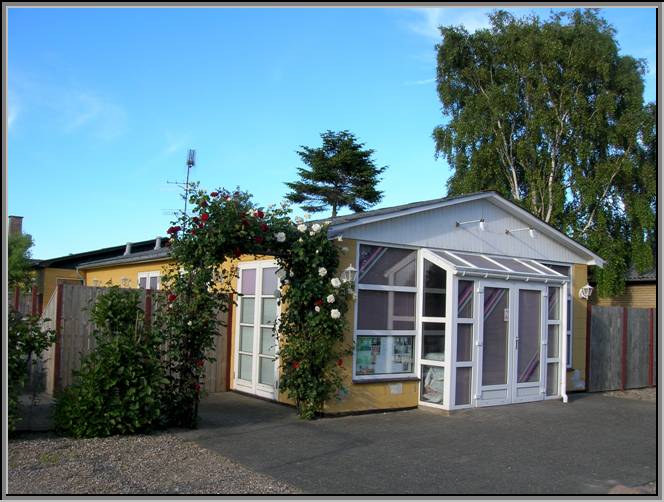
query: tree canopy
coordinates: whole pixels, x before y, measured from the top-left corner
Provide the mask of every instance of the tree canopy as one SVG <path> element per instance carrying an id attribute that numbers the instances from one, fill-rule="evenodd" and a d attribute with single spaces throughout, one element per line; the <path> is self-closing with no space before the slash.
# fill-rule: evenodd
<path id="1" fill-rule="evenodd" d="M 28 287 L 32 281 L 31 248 L 33 245 L 33 238 L 28 234 L 11 234 L 8 238 L 8 284 L 10 288 L 19 287 Z"/>
<path id="2" fill-rule="evenodd" d="M 378 177 L 387 167 L 377 167 L 372 159 L 374 150 L 364 148 L 364 143 L 359 143 L 354 135 L 346 130 L 338 132 L 328 131 L 321 134 L 323 146 L 315 148 L 304 146 L 297 152 L 306 167 L 298 167 L 299 180 L 285 183 L 292 191 L 285 196 L 288 200 L 300 205 L 305 211 L 318 212 L 331 208 L 333 217 L 337 215 L 338 210 L 346 206 L 356 212 L 361 212 L 378 203 L 382 197 L 382 192 L 376 189 Z"/>
<path id="3" fill-rule="evenodd" d="M 517 18 L 503 10 L 490 14 L 490 27 L 469 34 L 463 27 L 441 27 L 442 42 L 437 45 L 437 90 L 447 122 L 434 129 L 436 153 L 445 157 L 454 171 L 447 184 L 450 195 L 490 189 L 495 190 L 607 259 L 607 266 L 596 273 L 600 294 L 609 295 L 623 290 L 625 271 L 631 264 L 642 270 L 652 266 L 655 237 L 656 177 L 656 117 L 654 104 L 643 105 L 645 62 L 620 53 L 613 28 L 592 9 L 553 14 L 545 21 L 535 16 Z"/>

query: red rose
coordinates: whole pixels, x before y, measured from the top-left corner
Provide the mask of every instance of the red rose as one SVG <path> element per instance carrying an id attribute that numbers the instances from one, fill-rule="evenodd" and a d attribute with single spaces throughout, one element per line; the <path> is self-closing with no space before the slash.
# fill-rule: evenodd
<path id="1" fill-rule="evenodd" d="M 269 226 L 267 224 L 263 223 L 260 225 L 260 229 L 264 232 L 267 232 L 269 230 Z"/>
<path id="2" fill-rule="evenodd" d="M 199 203 L 200 207 L 207 207 L 208 205 L 207 201 L 204 199 Z"/>
<path id="3" fill-rule="evenodd" d="M 292 367 L 295 369 L 298 369 L 300 366 L 299 362 L 296 361 L 292 363 Z"/>
<path id="4" fill-rule="evenodd" d="M 341 358 L 337 360 L 337 365 L 341 367 L 342 365 L 343 367 L 343 358 L 342 360 Z"/>
<path id="5" fill-rule="evenodd" d="M 204 228 L 204 224 L 203 223 L 199 223 L 199 228 Z"/>
<path id="6" fill-rule="evenodd" d="M 179 226 L 174 226 L 173 228 L 174 232 L 177 232 L 181 230 L 181 227 Z"/>
<path id="7" fill-rule="evenodd" d="M 241 222 L 241 224 L 245 227 L 249 226 L 249 224 L 248 220 L 244 219 L 242 219 Z"/>
<path id="8" fill-rule="evenodd" d="M 260 210 L 259 210 L 255 212 L 255 216 L 258 218 L 263 218 L 264 216 L 264 212 Z"/>
<path id="9" fill-rule="evenodd" d="M 207 222 L 209 218 L 209 214 L 207 213 L 203 213 L 201 216 L 201 220 L 205 222 L 206 220 Z"/>
<path id="10" fill-rule="evenodd" d="M 176 301 L 174 300 L 178 297 L 174 294 L 172 293 L 168 295 L 168 301 L 171 302 Z"/>
<path id="11" fill-rule="evenodd" d="M 324 303 L 322 299 L 319 299 L 314 302 L 314 304 L 317 306 L 319 306 L 323 304 Z"/>
<path id="12" fill-rule="evenodd" d="M 256 236 L 255 238 L 255 242 L 259 244 L 263 242 L 263 237 L 261 236 Z"/>
<path id="13" fill-rule="evenodd" d="M 167 231 L 168 234 L 173 234 L 178 232 L 182 228 L 179 226 L 171 226 Z"/>
<path id="14" fill-rule="evenodd" d="M 217 197 L 219 195 L 218 192 L 214 191 L 216 192 L 212 192 L 211 191 L 210 196 L 215 197 Z"/>
<path id="15" fill-rule="evenodd" d="M 226 195 L 224 198 L 224 200 L 228 201 L 232 198 L 228 195 Z"/>

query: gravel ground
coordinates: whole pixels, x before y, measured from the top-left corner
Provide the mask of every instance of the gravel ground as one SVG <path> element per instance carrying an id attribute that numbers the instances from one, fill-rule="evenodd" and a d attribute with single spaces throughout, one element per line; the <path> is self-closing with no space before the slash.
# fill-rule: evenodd
<path id="1" fill-rule="evenodd" d="M 78 440 L 47 434 L 30 434 L 10 440 L 8 462 L 8 494 L 15 494 L 286 494 L 301 493 L 298 489 L 264 475 L 256 473 L 211 451 L 178 437 L 172 431 L 152 435 L 122 436 L 100 439 L 86 439 Z"/>
<path id="2" fill-rule="evenodd" d="M 633 389 L 622 391 L 612 391 L 603 393 L 605 396 L 628 399 L 631 399 L 647 401 L 656 401 L 656 387 L 648 387 L 650 388 Z"/>

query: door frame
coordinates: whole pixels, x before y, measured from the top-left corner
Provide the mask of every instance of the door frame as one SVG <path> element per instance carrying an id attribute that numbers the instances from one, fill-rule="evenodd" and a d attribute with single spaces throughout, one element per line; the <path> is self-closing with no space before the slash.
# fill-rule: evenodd
<path id="1" fill-rule="evenodd" d="M 256 289 L 255 294 L 253 326 L 252 378 L 251 382 L 239 378 L 239 358 L 241 311 L 241 301 L 242 295 L 238 295 L 235 318 L 233 322 L 233 358 L 234 364 L 232 389 L 269 399 L 276 400 L 278 395 L 278 345 L 275 350 L 274 365 L 274 383 L 272 387 L 258 382 L 260 368 L 259 367 L 260 336 L 261 331 L 260 316 L 261 312 L 260 303 L 262 288 L 262 270 L 266 268 L 278 267 L 277 261 L 270 259 L 240 262 L 238 268 L 237 292 L 241 291 L 244 271 L 248 269 L 256 269 Z M 278 321 L 282 306 L 277 305 L 277 321 L 276 328 L 278 331 Z M 279 286 L 281 281 L 277 278 Z"/>
<path id="2" fill-rule="evenodd" d="M 475 340 L 475 382 L 473 396 L 473 406 L 480 407 L 544 400 L 546 387 L 545 376 L 546 344 L 546 327 L 548 300 L 547 285 L 526 281 L 505 281 L 485 279 L 479 279 L 477 286 L 477 322 Z M 486 386 L 482 385 L 483 350 L 484 336 L 484 295 L 486 287 L 506 289 L 508 293 L 508 327 L 507 376 L 505 384 Z M 539 377 L 538 382 L 518 384 L 517 379 L 517 364 L 518 350 L 516 344 L 518 335 L 519 295 L 519 290 L 534 290 L 540 292 L 540 348 Z M 505 390 L 505 397 L 498 399 L 481 399 L 484 391 Z M 517 390 L 524 388 L 538 388 L 537 394 L 533 396 L 517 397 Z"/>

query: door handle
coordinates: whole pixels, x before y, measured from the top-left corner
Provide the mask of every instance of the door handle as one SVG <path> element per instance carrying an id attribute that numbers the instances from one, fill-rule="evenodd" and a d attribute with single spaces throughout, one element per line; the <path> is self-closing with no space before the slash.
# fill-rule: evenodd
<path id="1" fill-rule="evenodd" d="M 518 350 L 519 341 L 519 337 L 515 337 L 515 349 Z"/>

